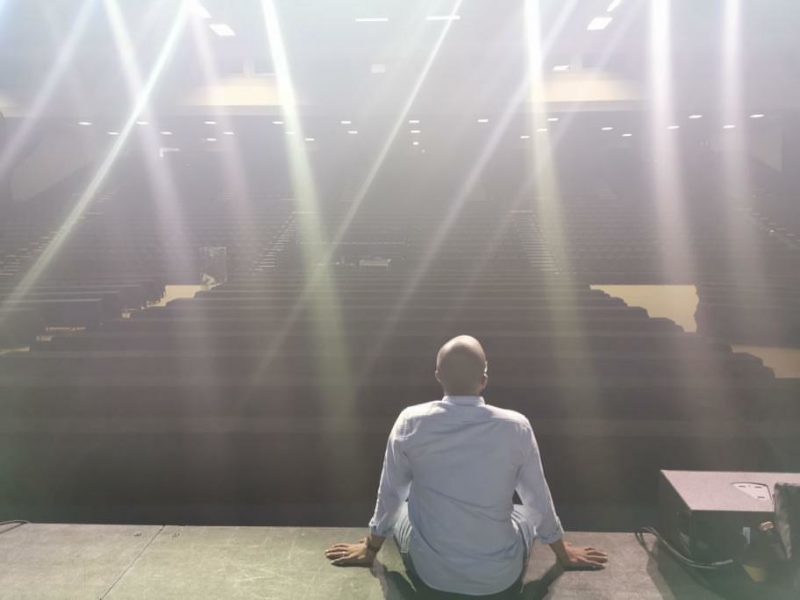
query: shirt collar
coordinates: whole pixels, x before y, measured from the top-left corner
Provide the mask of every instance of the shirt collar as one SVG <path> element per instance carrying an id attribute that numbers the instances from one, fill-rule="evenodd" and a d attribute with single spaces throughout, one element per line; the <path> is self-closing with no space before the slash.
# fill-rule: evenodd
<path id="1" fill-rule="evenodd" d="M 482 396 L 467 396 L 449 395 L 445 395 L 442 400 L 444 403 L 453 405 L 466 406 L 481 406 L 485 404 L 485 402 Z"/>

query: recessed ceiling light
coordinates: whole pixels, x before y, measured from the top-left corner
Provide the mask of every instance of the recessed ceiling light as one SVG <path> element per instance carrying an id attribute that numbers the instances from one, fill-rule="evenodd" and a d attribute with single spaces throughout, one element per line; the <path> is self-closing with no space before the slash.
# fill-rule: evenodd
<path id="1" fill-rule="evenodd" d="M 413 129 L 408 132 L 411 134 L 420 134 L 421 132 L 421 130 L 419 129 Z"/>
<path id="2" fill-rule="evenodd" d="M 359 131 L 355 130 L 350 129 L 352 130 L 347 130 L 347 133 L 351 135 L 357 135 Z"/>
<path id="3" fill-rule="evenodd" d="M 107 134 L 111 136 L 118 136 L 119 134 L 119 132 L 117 131 L 113 131 L 113 130 L 111 131 L 107 131 Z"/>
<path id="4" fill-rule="evenodd" d="M 420 142 L 416 140 L 414 140 L 413 142 L 412 140 L 412 145 L 415 146 L 419 146 Z"/>
<path id="5" fill-rule="evenodd" d="M 631 133 L 624 133 L 623 132 L 622 137 L 632 137 L 633 134 Z"/>
<path id="6" fill-rule="evenodd" d="M 478 118 L 477 121 L 479 123 L 488 123 L 489 121 L 489 119 L 487 118 Z"/>
<path id="7" fill-rule="evenodd" d="M 303 139 L 307 142 L 314 142 L 315 140 L 315 138 L 313 137 L 307 137 Z"/>
<path id="8" fill-rule="evenodd" d="M 603 126 L 605 127 L 601 127 L 601 131 L 612 131 L 614 128 L 610 126 Z"/>
<path id="9" fill-rule="evenodd" d="M 549 117 L 548 116 L 547 121 L 552 122 L 557 122 L 559 121 L 559 117 Z"/>
<path id="10" fill-rule="evenodd" d="M 217 140 L 217 138 L 213 137 L 207 137 L 206 140 L 208 142 L 216 142 Z"/>
<path id="11" fill-rule="evenodd" d="M 418 119 L 409 119 L 408 122 L 408 124 L 419 124 L 420 122 L 420 120 Z"/>
<path id="12" fill-rule="evenodd" d="M 543 127 L 541 127 L 536 129 L 537 132 L 543 133 L 548 131 L 548 129 Z"/>
<path id="13" fill-rule="evenodd" d="M 426 17 L 426 21 L 455 21 L 461 19 L 461 15 L 430 15 Z"/>
<path id="14" fill-rule="evenodd" d="M 388 22 L 390 18 L 386 17 L 357 17 L 354 21 L 362 23 L 375 22 Z"/>
<path id="15" fill-rule="evenodd" d="M 569 71 L 570 69 L 570 65 L 568 64 L 560 64 L 558 65 L 554 65 L 552 69 L 555 72 L 562 72 Z"/>
<path id="16" fill-rule="evenodd" d="M 80 126 L 91 126 L 92 124 L 92 122 L 88 121 L 79 121 L 76 123 Z"/>
<path id="17" fill-rule="evenodd" d="M 162 135 L 169 136 L 173 135 L 173 133 L 172 131 L 164 130 L 159 132 Z"/>
<path id="18" fill-rule="evenodd" d="M 701 114 L 691 114 L 687 117 L 690 119 L 694 119 L 692 120 L 699 119 L 700 119 L 704 116 Z"/>
<path id="19" fill-rule="evenodd" d="M 765 116 L 765 114 L 761 113 L 753 113 L 755 114 L 751 114 L 750 117 L 752 119 L 757 119 L 764 118 Z"/>
<path id="20" fill-rule="evenodd" d="M 680 126 L 678 125 L 671 125 L 667 127 L 670 130 L 675 130 L 680 128 Z"/>
<path id="21" fill-rule="evenodd" d="M 230 130 L 226 130 L 228 131 L 222 131 L 223 135 L 226 135 L 231 136 L 235 134 L 235 132 Z"/>
<path id="22" fill-rule="evenodd" d="M 348 125 L 352 124 L 352 121 L 350 120 L 342 120 L 341 119 L 340 124 L 344 125 Z"/>
<path id="23" fill-rule="evenodd" d="M 236 35 L 233 29 L 228 25 L 224 23 L 212 23 L 208 26 L 215 34 L 221 37 L 231 37 Z"/>
<path id="24" fill-rule="evenodd" d="M 136 123 L 138 125 L 142 125 L 142 126 L 150 124 L 149 123 L 149 122 L 145 120 L 137 120 Z"/>
<path id="25" fill-rule="evenodd" d="M 522 135 L 520 135 L 520 139 L 529 139 L 530 137 L 530 135 L 524 134 Z"/>
<path id="26" fill-rule="evenodd" d="M 612 12 L 617 8 L 619 7 L 622 2 L 622 0 L 612 0 L 608 6 L 607 8 L 607 12 Z"/>
<path id="27" fill-rule="evenodd" d="M 280 120 L 274 120 L 273 119 L 272 124 L 277 125 L 283 125 L 284 123 L 284 121 Z"/>
<path id="28" fill-rule="evenodd" d="M 605 29 L 610 23 L 613 19 L 612 17 L 604 16 L 596 17 L 591 20 L 587 27 L 587 30 L 592 31 L 596 31 Z"/>
<path id="29" fill-rule="evenodd" d="M 725 124 L 724 126 L 723 124 L 723 129 L 733 129 L 737 126 L 733 124 Z"/>
<path id="30" fill-rule="evenodd" d="M 214 120 L 206 120 L 205 119 L 204 124 L 209 125 L 216 125 L 217 122 Z"/>

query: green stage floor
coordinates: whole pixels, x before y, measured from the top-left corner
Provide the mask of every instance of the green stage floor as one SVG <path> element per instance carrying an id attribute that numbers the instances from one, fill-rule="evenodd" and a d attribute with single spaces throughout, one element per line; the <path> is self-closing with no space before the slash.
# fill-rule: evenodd
<path id="1" fill-rule="evenodd" d="M 203 599 L 408 600 L 420 597 L 409 584 L 393 542 L 386 544 L 374 569 L 330 567 L 322 553 L 327 546 L 337 541 L 353 541 L 366 534 L 364 529 L 276 527 L 204 527 L 112 525 L 28 524 L 11 529 L 0 526 L 0 589 L 0 598 L 18 599 Z M 546 547 L 537 547 L 522 598 L 593 600 L 706 599 L 718 598 L 697 585 L 692 578 L 668 557 L 648 554 L 629 533 L 570 533 L 567 538 L 573 542 L 603 548 L 611 555 L 606 571 L 561 573 L 554 565 L 553 555 Z"/>

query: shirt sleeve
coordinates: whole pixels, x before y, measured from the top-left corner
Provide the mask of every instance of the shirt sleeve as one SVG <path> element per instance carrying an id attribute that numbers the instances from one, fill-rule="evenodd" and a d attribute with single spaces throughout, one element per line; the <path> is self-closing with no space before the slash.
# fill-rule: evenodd
<path id="1" fill-rule="evenodd" d="M 391 533 L 401 507 L 408 497 L 411 483 L 411 471 L 408 459 L 401 447 L 403 430 L 405 422 L 402 412 L 394 425 L 388 439 L 382 470 L 374 515 L 370 521 L 369 528 L 371 533 L 385 538 Z"/>
<path id="2" fill-rule="evenodd" d="M 527 423 L 522 434 L 523 452 L 523 463 L 519 471 L 516 489 L 517 493 L 525 506 L 535 514 L 537 535 L 542 542 L 546 544 L 554 543 L 563 537 L 564 533 L 559 519 L 556 513 L 549 488 L 544 473 L 538 446 L 532 428 Z"/>

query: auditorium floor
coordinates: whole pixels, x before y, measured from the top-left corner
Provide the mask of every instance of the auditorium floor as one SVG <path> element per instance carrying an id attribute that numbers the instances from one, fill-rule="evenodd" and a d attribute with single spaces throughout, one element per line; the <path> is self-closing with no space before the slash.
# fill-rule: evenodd
<path id="1" fill-rule="evenodd" d="M 0 527 L 0 598 L 141 599 L 248 599 L 252 598 L 326 600 L 408 600 L 419 597 L 407 581 L 394 544 L 388 542 L 372 572 L 358 568 L 341 569 L 328 565 L 322 551 L 333 542 L 355 540 L 364 535 L 364 529 L 275 527 L 207 527 L 104 525 L 29 524 L 14 528 Z M 568 536 L 574 543 L 604 548 L 611 556 L 606 571 L 559 573 L 549 549 L 538 547 L 528 574 L 523 599 L 710 599 L 718 597 L 704 590 L 669 557 L 646 552 L 630 533 L 575 533 Z"/>

